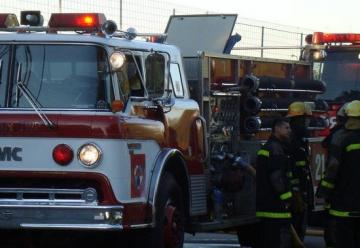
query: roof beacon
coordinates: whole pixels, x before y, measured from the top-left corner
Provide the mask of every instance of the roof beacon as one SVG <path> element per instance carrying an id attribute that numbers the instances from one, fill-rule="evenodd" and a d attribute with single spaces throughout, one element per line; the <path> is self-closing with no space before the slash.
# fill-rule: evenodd
<path id="1" fill-rule="evenodd" d="M 0 28 L 7 28 L 19 26 L 19 23 L 17 18 L 15 14 L 5 13 L 0 13 Z"/>
<path id="2" fill-rule="evenodd" d="M 48 26 L 57 30 L 66 31 L 87 31 L 92 32 L 97 31 L 101 31 L 102 27 L 106 20 L 105 14 L 100 13 L 55 13 L 51 15 Z"/>
<path id="3" fill-rule="evenodd" d="M 350 33 L 329 33 L 315 32 L 312 37 L 312 43 L 314 44 L 321 45 L 327 43 L 360 43 L 360 34 Z"/>

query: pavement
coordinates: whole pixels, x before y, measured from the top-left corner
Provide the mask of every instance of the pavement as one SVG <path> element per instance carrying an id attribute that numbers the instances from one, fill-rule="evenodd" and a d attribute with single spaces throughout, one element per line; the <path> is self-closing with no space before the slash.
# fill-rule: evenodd
<path id="1" fill-rule="evenodd" d="M 215 233 L 198 233 L 195 235 L 185 234 L 185 243 L 184 248 L 208 248 L 215 247 L 219 248 L 234 247 L 242 247 L 238 243 L 237 235 L 230 233 L 226 233 L 219 232 Z M 323 230 L 315 228 L 310 228 L 307 230 L 307 234 L 305 238 L 304 243 L 307 248 L 321 248 L 326 247 L 323 238 Z"/>

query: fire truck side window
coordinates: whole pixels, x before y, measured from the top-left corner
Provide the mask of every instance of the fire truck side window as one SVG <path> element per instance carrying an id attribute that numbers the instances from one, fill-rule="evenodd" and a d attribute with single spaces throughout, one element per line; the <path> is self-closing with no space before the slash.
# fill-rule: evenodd
<path id="1" fill-rule="evenodd" d="M 351 51 L 341 52 L 337 51 L 335 52 L 328 52 L 327 55 L 326 60 L 323 61 L 322 80 L 326 81 L 327 87 L 326 91 L 324 94 L 317 96 L 321 99 L 327 100 L 331 99 L 342 102 L 346 101 L 350 101 L 354 99 L 359 99 L 360 95 L 360 64 L 359 53 L 355 51 Z"/>
<path id="2" fill-rule="evenodd" d="M 144 96 L 144 90 L 140 75 L 142 72 L 142 65 L 141 61 L 139 57 L 135 57 L 136 61 L 136 64 L 135 62 L 132 55 L 126 55 L 126 61 L 121 70 L 116 72 L 118 80 L 120 90 L 125 99 L 125 100 L 130 96 Z M 138 67 L 140 71 L 138 71 L 137 67 Z"/>
<path id="3" fill-rule="evenodd" d="M 179 65 L 177 64 L 172 63 L 171 65 L 170 63 L 170 73 L 173 90 L 176 97 L 184 97 L 184 93 L 182 81 Z"/>
<path id="4" fill-rule="evenodd" d="M 9 57 L 10 55 L 9 50 L 9 46 L 7 45 L 0 45 L 0 107 L 5 107 L 6 89 L 8 77 L 8 71 Z"/>
<path id="5" fill-rule="evenodd" d="M 106 53 L 103 48 L 96 46 L 68 44 L 70 45 L 20 45 L 16 46 L 14 76 L 11 99 L 11 107 L 30 108 L 30 103 L 18 88 L 16 84 L 21 83 L 26 87 L 36 101 L 44 108 L 86 109 L 108 109 L 109 103 L 111 97 L 110 84 L 110 76 Z"/>
<path id="6" fill-rule="evenodd" d="M 163 96 L 164 92 L 165 76 L 165 59 L 163 55 L 156 53 L 154 53 L 149 55 L 146 59 L 145 63 L 146 71 L 146 86 L 148 93 L 150 97 L 159 97 Z"/>

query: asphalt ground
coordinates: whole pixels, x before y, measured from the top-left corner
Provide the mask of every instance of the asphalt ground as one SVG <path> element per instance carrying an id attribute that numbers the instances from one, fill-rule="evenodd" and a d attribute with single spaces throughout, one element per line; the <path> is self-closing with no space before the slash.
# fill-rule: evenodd
<path id="1" fill-rule="evenodd" d="M 184 248 L 208 248 L 215 247 L 219 248 L 234 247 L 242 247 L 238 243 L 237 237 L 235 234 L 217 233 L 199 233 L 194 236 L 186 233 L 185 239 L 185 243 Z M 304 243 L 307 248 L 321 248 L 326 247 L 323 238 L 323 231 L 320 229 L 314 229 L 310 228 L 307 230 L 307 234 L 305 238 Z"/>

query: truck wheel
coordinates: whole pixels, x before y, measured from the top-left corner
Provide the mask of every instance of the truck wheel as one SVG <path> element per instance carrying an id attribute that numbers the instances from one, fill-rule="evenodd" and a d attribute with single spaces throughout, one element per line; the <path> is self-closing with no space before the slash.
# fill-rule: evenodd
<path id="1" fill-rule="evenodd" d="M 143 240 L 142 245 L 143 247 L 152 248 L 182 248 L 184 240 L 184 226 L 185 220 L 183 199 L 182 192 L 180 187 L 171 174 L 165 173 L 160 180 L 160 190 L 155 204 L 156 210 L 155 223 L 155 227 L 149 231 L 148 231 Z"/>

